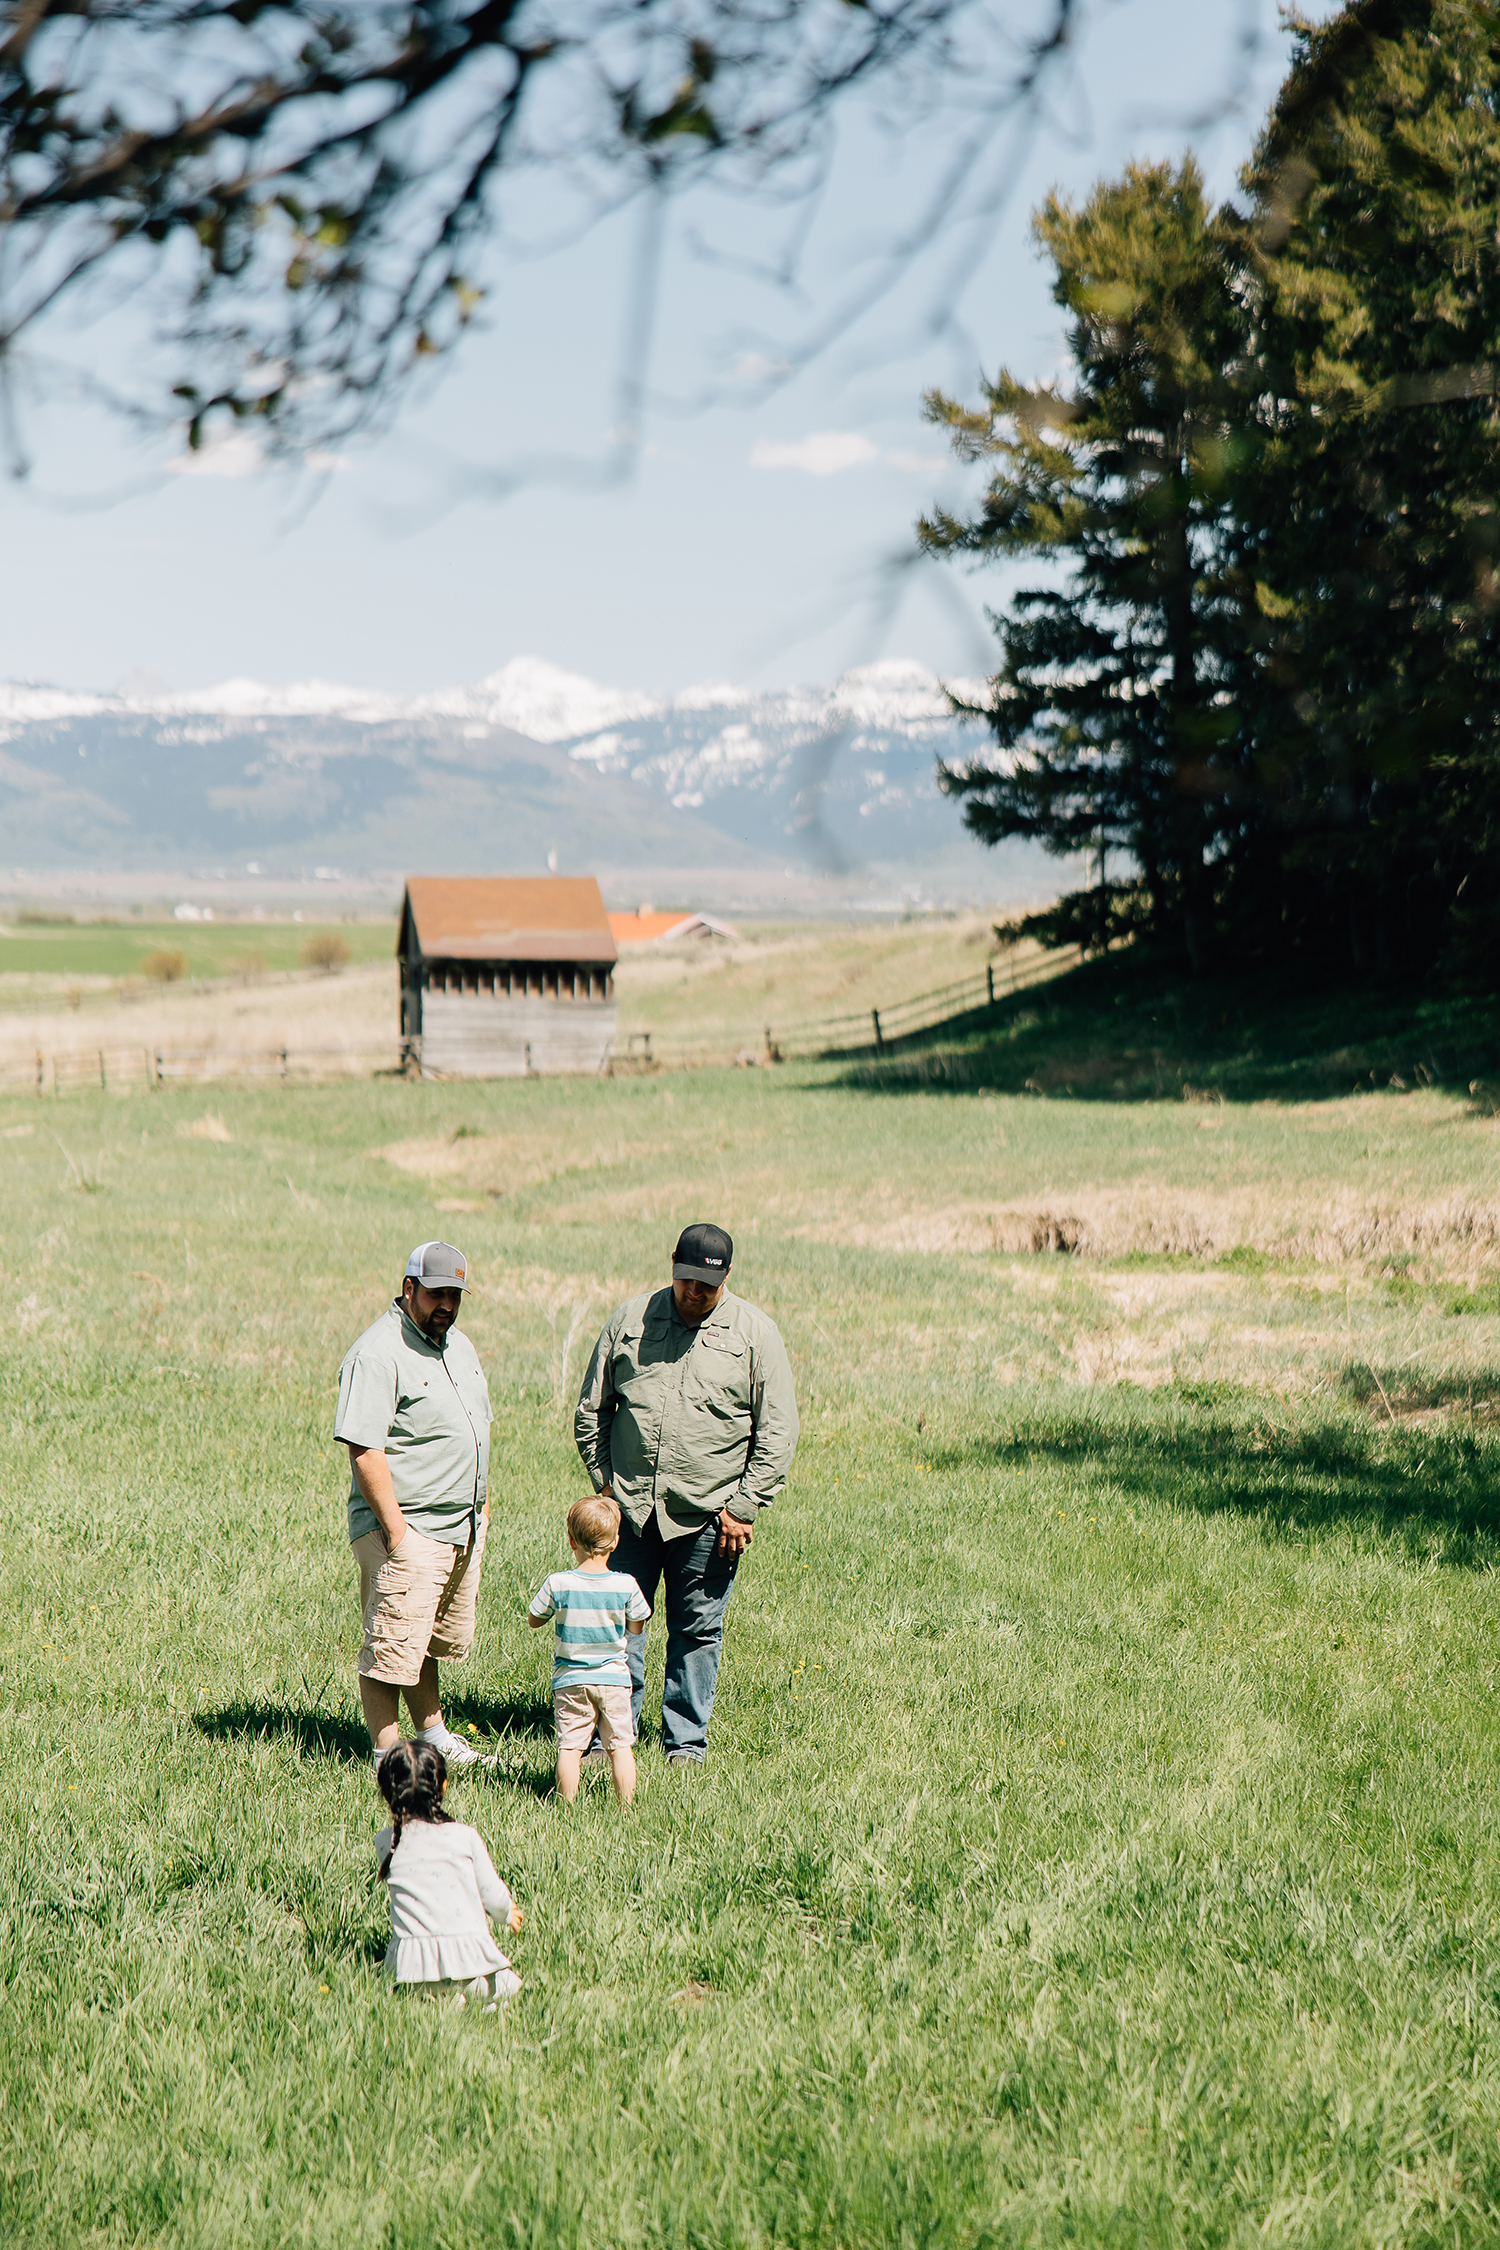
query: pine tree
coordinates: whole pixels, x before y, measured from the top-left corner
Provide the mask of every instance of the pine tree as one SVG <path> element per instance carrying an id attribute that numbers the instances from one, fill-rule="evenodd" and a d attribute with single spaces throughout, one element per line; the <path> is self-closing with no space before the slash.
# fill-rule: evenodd
<path id="1" fill-rule="evenodd" d="M 1209 213 L 1193 168 L 1136 167 L 1075 210 L 1054 198 L 1036 221 L 1071 328 L 1075 382 L 1066 397 L 998 376 L 977 413 L 935 396 L 929 406 L 966 457 L 998 462 L 982 506 L 968 522 L 936 515 L 920 527 L 931 551 L 1051 560 L 1052 582 L 1014 597 L 1001 624 L 1002 660 L 986 711 L 999 753 L 941 776 L 982 837 L 1033 836 L 1060 853 L 1101 841 L 1133 858 L 1157 935 L 1179 926 L 1193 963 L 1289 953 L 1386 973 L 1444 962 L 1492 980 L 1500 947 L 1500 498 L 1500 12 L 1462 0 L 1359 0 L 1325 25 L 1299 27 L 1293 67 L 1245 175 L 1247 214 Z M 1059 936 L 1096 935 L 1129 918 L 1130 886 L 1066 900 L 1037 926 Z"/>
<path id="2" fill-rule="evenodd" d="M 1195 968 L 1212 952 L 1217 870 L 1241 800 L 1239 703 L 1247 642 L 1244 574 L 1236 565 L 1233 499 L 1244 415 L 1240 374 L 1249 332 L 1242 231 L 1210 212 L 1192 159 L 1179 166 L 1133 165 L 1120 182 L 1101 184 L 1080 210 L 1054 195 L 1037 216 L 1034 233 L 1055 266 L 1054 299 L 1069 312 L 1074 381 L 1068 393 L 997 375 L 977 412 L 934 392 L 928 416 L 949 429 L 961 457 L 996 462 L 981 506 L 970 520 L 935 513 L 919 526 L 931 553 L 1032 558 L 1054 566 L 1053 580 L 1014 596 L 1001 629 L 1002 659 L 986 712 L 999 754 L 941 770 L 942 787 L 965 802 L 965 822 L 986 841 L 1033 837 L 1057 854 L 1122 849 L 1139 865 L 1151 928 L 1179 936 Z"/>
<path id="3" fill-rule="evenodd" d="M 1500 17 L 1465 0 L 1365 0 L 1321 27 L 1301 27 L 1293 67 L 1245 177 L 1254 202 L 1260 355 L 1275 425 L 1239 495 L 1243 542 L 1254 558 L 1262 622 L 1255 756 L 1259 789 L 1275 818 L 1281 849 L 1280 911 L 1292 943 L 1345 950 L 1357 966 L 1420 965 L 1441 953 L 1491 974 L 1500 949 L 1492 854 L 1500 840 L 1500 415 L 1500 247 Z"/>

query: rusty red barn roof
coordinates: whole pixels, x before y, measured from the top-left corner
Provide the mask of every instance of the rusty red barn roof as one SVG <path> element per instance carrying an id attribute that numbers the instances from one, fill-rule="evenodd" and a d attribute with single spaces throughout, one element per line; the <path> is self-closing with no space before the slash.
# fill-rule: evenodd
<path id="1" fill-rule="evenodd" d="M 408 878 L 398 937 L 398 954 L 435 959 L 515 961 L 530 960 L 614 963 L 618 951 L 594 877 L 542 877 L 416 877 Z"/>

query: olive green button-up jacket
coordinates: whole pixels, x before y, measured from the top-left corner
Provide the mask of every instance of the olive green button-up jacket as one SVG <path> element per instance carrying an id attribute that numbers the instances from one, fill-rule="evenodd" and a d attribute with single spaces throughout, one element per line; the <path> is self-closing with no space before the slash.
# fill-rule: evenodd
<path id="1" fill-rule="evenodd" d="M 575 1439 L 596 1491 L 610 1485 L 623 1512 L 639 1530 L 659 1501 L 677 1522 L 697 1523 L 726 1509 L 741 1521 L 750 1521 L 784 1489 L 799 1430 L 791 1367 L 777 1327 L 764 1312 L 728 1292 L 698 1327 L 679 1318 L 670 1286 L 632 1298 L 612 1315 L 593 1350 L 575 1415 Z"/>

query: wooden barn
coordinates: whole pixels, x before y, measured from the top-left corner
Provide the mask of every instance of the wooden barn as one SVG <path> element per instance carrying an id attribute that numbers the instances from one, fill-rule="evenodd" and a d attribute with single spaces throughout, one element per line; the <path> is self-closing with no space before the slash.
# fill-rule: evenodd
<path id="1" fill-rule="evenodd" d="M 403 1044 L 426 1076 L 487 1078 L 518 1075 L 589 1074 L 606 1068 L 613 1053 L 617 1016 L 612 977 L 618 952 L 594 878 L 414 877 L 407 881 L 398 937 Z"/>

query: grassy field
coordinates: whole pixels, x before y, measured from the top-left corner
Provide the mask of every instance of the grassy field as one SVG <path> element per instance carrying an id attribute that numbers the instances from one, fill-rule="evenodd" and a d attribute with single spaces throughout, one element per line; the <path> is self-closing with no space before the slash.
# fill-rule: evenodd
<path id="1" fill-rule="evenodd" d="M 385 960 L 395 955 L 394 922 L 154 922 L 130 921 L 69 922 L 13 922 L 0 931 L 0 992 L 46 991 L 61 982 L 138 979 L 151 955 L 166 952 L 181 954 L 188 978 L 241 977 L 298 968 L 306 945 L 321 937 L 337 936 L 347 949 L 350 961 Z"/>
<path id="2" fill-rule="evenodd" d="M 631 1034 L 649 1029 L 659 1051 L 741 1043 L 758 1053 L 764 1026 L 858 1015 L 981 976 L 994 950 L 991 918 L 967 913 L 902 922 L 745 925 L 738 942 L 690 943 L 626 949 L 616 972 L 622 1046 Z M 1028 963 L 1037 948 L 1022 948 Z"/>
<path id="3" fill-rule="evenodd" d="M 1203 1055 L 1207 1029 L 1164 991 L 1132 1007 L 1087 978 L 1002 1032 L 889 1063 L 587 1083 L 408 1084 L 0 1102 L 4 1541 L 0 1857 L 0 2236 L 24 2246 L 537 2246 L 817 2250 L 1018 2245 L 1491 2244 L 1500 2232 L 1500 1623 L 1500 1122 L 1457 1085 L 1493 1019 L 1277 1011 Z M 676 1226 L 701 1215 L 735 1231 L 737 1283 L 780 1321 L 796 1371 L 805 1429 L 792 1480 L 741 1574 L 706 1769 L 668 1773 L 656 1753 L 662 1636 L 651 1629 L 642 1792 L 626 1818 L 592 1785 L 571 1814 L 551 1800 L 546 1658 L 521 1614 L 580 1482 L 567 1422 L 583 1358 L 609 1305 L 663 1271 Z M 350 1680 L 357 1635 L 331 1399 L 340 1353 L 387 1298 L 411 1241 L 440 1231 L 468 1248 L 481 1284 L 465 1312 L 496 1401 L 493 1542 L 475 1659 L 449 1680 L 448 1716 L 499 1749 L 499 1769 L 454 1789 L 529 1913 L 514 1952 L 526 1986 L 502 2021 L 454 2019 L 390 1993 L 370 1840 L 380 1818 Z M 1229 1073 L 1254 1048 L 1281 1098 Z M 1435 1083 L 1385 1087 L 1410 1048 Z M 1226 1101 L 1180 1098 L 1217 1069 Z"/>

